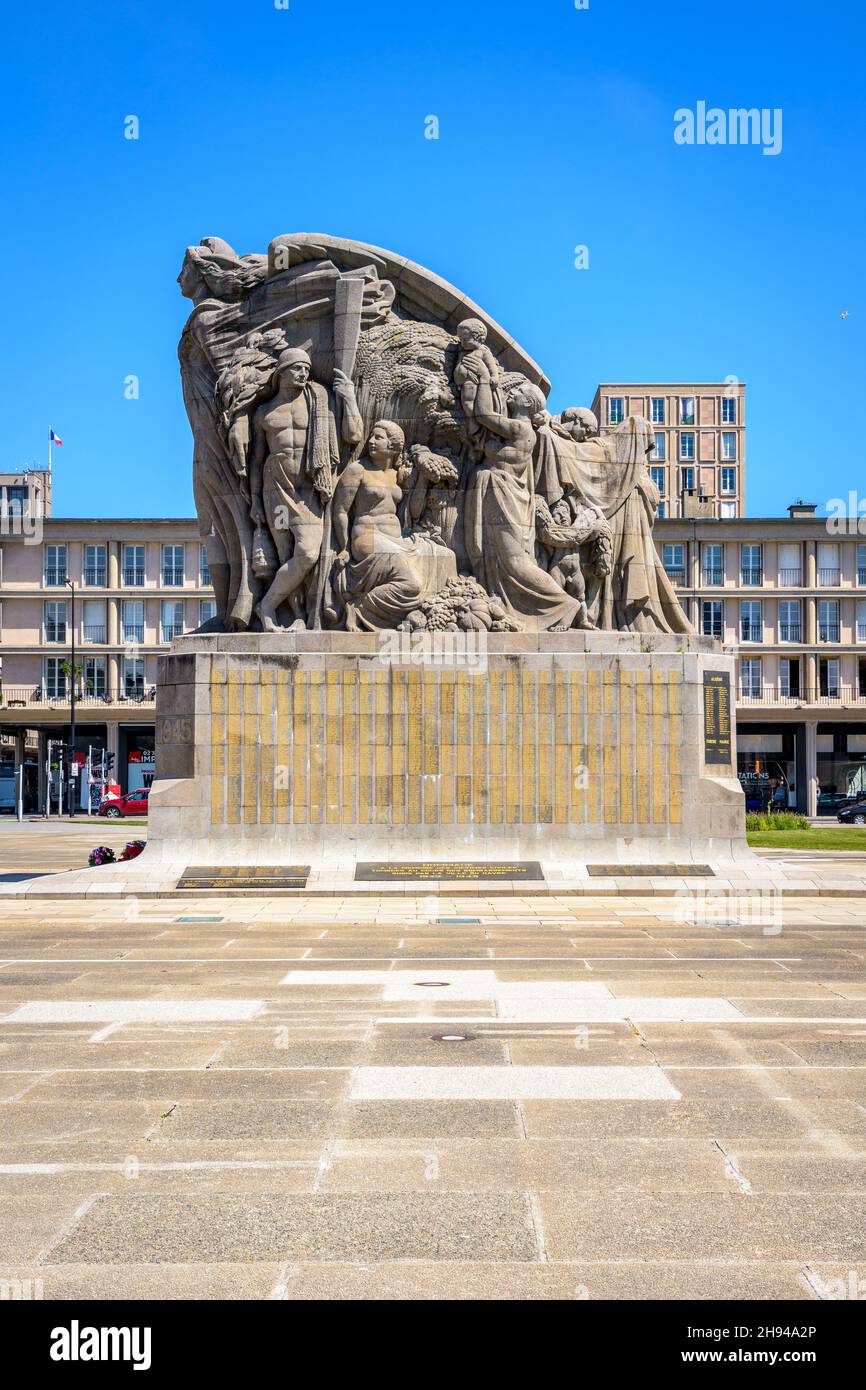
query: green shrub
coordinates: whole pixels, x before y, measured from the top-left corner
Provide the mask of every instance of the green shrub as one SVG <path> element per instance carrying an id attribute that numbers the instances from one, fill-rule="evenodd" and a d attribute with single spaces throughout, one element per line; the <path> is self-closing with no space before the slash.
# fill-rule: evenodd
<path id="1" fill-rule="evenodd" d="M 774 813 L 760 813 L 750 812 L 746 814 L 746 831 L 779 831 L 808 830 L 812 828 L 809 820 L 806 816 L 793 812 L 786 811 Z"/>

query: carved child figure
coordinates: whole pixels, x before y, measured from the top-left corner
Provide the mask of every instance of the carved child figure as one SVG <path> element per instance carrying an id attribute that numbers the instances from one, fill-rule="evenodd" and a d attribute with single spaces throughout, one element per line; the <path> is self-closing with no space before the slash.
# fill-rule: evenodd
<path id="1" fill-rule="evenodd" d="M 479 385 L 486 382 L 490 385 L 495 406 L 501 413 L 500 371 L 499 366 L 492 352 L 486 344 L 487 332 L 486 326 L 479 319 L 469 318 L 460 323 L 456 331 L 460 346 L 458 360 L 454 370 L 454 380 L 459 390 L 462 408 L 467 421 L 469 435 L 476 434 L 481 428 L 475 419 L 474 411 Z"/>

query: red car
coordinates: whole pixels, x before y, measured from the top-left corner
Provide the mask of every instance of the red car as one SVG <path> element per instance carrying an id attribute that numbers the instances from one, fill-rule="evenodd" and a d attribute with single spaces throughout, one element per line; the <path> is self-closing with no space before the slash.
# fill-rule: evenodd
<path id="1" fill-rule="evenodd" d="M 148 810 L 149 788 L 143 788 L 120 797 L 107 798 L 100 803 L 98 814 L 109 818 L 120 818 L 130 816 L 147 816 Z"/>

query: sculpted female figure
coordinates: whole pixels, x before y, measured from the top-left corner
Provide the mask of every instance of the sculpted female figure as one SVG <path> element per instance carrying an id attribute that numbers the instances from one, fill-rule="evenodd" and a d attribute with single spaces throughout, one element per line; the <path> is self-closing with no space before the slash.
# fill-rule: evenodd
<path id="1" fill-rule="evenodd" d="M 404 537 L 397 511 L 402 495 L 400 475 L 405 440 L 403 430 L 391 421 L 378 421 L 367 440 L 365 455 L 343 469 L 334 494 L 332 520 L 337 549 L 335 588 L 346 593 L 346 624 L 349 631 L 396 629 L 417 606 L 427 587 L 425 580 L 426 550 L 431 550 L 431 577 L 438 587 L 442 556 L 447 556 L 456 575 L 453 554 L 420 537 Z"/>
<path id="2" fill-rule="evenodd" d="M 652 531 L 660 497 L 647 468 L 654 437 L 650 423 L 641 417 L 631 415 L 623 425 L 600 436 L 596 416 L 586 408 L 568 407 L 559 418 L 548 421 L 538 432 L 535 475 L 537 491 L 553 510 L 564 502 L 571 513 L 591 505 L 603 514 L 610 528 L 612 565 L 593 587 L 588 609 L 599 628 L 638 632 L 692 632 L 692 627 L 683 610 L 655 548 Z"/>
<path id="3" fill-rule="evenodd" d="M 500 599 L 523 630 L 536 631 L 570 627 L 579 615 L 580 601 L 569 594 L 534 559 L 535 518 L 533 460 L 536 438 L 533 421 L 539 422 L 547 405 L 541 389 L 524 380 L 511 387 L 506 394 L 507 416 L 497 412 L 491 382 L 481 380 L 478 385 L 473 417 L 483 428 L 484 455 L 471 476 L 466 493 L 464 518 L 466 550 L 475 578 L 491 596 Z"/>

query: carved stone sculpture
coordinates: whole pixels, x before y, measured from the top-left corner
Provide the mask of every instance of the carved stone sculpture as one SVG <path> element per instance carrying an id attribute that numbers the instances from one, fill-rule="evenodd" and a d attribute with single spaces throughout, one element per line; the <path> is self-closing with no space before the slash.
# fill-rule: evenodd
<path id="1" fill-rule="evenodd" d="M 646 464 L 653 431 L 639 417 L 602 436 L 590 411 L 572 408 L 553 418 L 545 408 L 549 383 L 540 368 L 484 311 L 433 273 L 379 248 L 314 233 L 277 236 L 265 255 L 238 256 L 226 242 L 212 237 L 187 250 L 178 283 L 193 305 L 179 348 L 185 401 L 194 439 L 193 470 L 195 500 L 216 596 L 218 616 L 207 626 L 224 630 L 447 628 L 537 632 L 587 627 L 653 632 L 691 631 L 656 555 L 651 532 L 658 501 Z"/>

